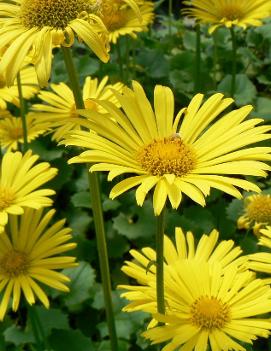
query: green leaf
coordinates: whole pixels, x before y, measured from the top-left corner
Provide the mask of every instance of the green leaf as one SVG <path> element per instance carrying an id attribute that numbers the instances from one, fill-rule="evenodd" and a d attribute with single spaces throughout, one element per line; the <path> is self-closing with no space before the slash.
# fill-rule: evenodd
<path id="1" fill-rule="evenodd" d="M 271 120 L 271 100 L 270 98 L 262 97 L 258 97 L 256 101 L 256 110 L 252 113 L 257 117 L 261 117 L 268 120 Z"/>
<path id="2" fill-rule="evenodd" d="M 71 307 L 79 304 L 83 302 L 89 298 L 89 291 L 94 283 L 95 281 L 95 270 L 91 267 L 89 263 L 81 261 L 78 267 L 66 269 L 62 272 L 66 275 L 71 279 L 70 288 L 70 292 L 66 295 L 64 300 L 67 307 Z"/>
<path id="3" fill-rule="evenodd" d="M 226 210 L 227 215 L 232 221 L 236 222 L 239 217 L 243 214 L 244 206 L 244 204 L 242 200 L 235 199 L 231 201 L 231 202 L 228 206 Z"/>
<path id="4" fill-rule="evenodd" d="M 49 141 L 47 144 L 43 139 L 41 140 L 36 140 L 31 143 L 31 150 L 35 153 L 41 156 L 42 159 L 47 161 L 51 161 L 56 159 L 62 157 L 64 150 L 63 148 L 59 147 L 52 147 L 52 143 Z"/>
<path id="5" fill-rule="evenodd" d="M 90 339 L 82 334 L 81 331 L 77 330 L 58 330 L 54 329 L 49 339 L 50 344 L 54 351 L 95 351 L 94 345 Z"/>
<path id="6" fill-rule="evenodd" d="M 75 207 L 86 208 L 90 209 L 91 208 L 91 204 L 90 193 L 86 191 L 82 191 L 75 194 L 71 197 L 71 201 L 72 203 Z"/>
<path id="7" fill-rule="evenodd" d="M 154 233 L 155 223 L 155 219 L 153 215 L 153 209 L 151 201 L 146 201 L 142 208 L 136 207 L 132 216 L 125 214 L 122 212 L 115 218 L 113 220 L 113 228 L 120 234 L 125 236 L 129 239 L 136 239 L 140 237 L 151 237 Z"/>
<path id="8" fill-rule="evenodd" d="M 82 210 L 78 208 L 75 208 L 67 214 L 67 218 L 69 218 L 69 225 L 72 229 L 75 236 L 83 236 L 92 220 L 92 218 L 87 212 Z"/>
<path id="9" fill-rule="evenodd" d="M 49 336 L 50 335 L 52 330 L 55 329 L 69 329 L 69 326 L 68 319 L 67 315 L 60 310 L 58 309 L 52 308 L 48 309 L 48 310 L 42 307 L 36 306 L 34 307 L 33 307 L 36 311 L 40 322 L 45 336 Z"/>
<path id="10" fill-rule="evenodd" d="M 35 341 L 35 339 L 31 331 L 29 330 L 23 330 L 21 327 L 14 325 L 5 330 L 3 334 L 5 338 L 5 341 L 8 342 L 15 344 L 17 346 L 22 345 L 26 343 L 34 343 Z"/>
<path id="11" fill-rule="evenodd" d="M 237 74 L 236 77 L 236 87 L 234 96 L 236 104 L 239 105 L 243 105 L 247 104 L 252 103 L 254 99 L 256 96 L 257 91 L 255 86 L 248 77 L 244 74 Z M 230 95 L 231 89 L 231 75 L 226 75 L 222 81 L 220 83 L 217 88 L 217 90 L 228 95 Z"/>
<path id="12" fill-rule="evenodd" d="M 169 75 L 169 65 L 164 53 L 164 52 L 159 51 L 154 49 L 146 49 L 141 51 L 137 58 L 137 62 L 146 68 L 146 73 L 152 78 L 161 78 Z"/>
<path id="13" fill-rule="evenodd" d="M 106 340 L 101 341 L 103 342 L 96 343 L 97 345 L 97 351 L 110 351 L 112 350 L 111 346 L 110 341 Z M 128 351 L 130 346 L 128 342 L 123 340 L 118 340 L 118 351 Z"/>

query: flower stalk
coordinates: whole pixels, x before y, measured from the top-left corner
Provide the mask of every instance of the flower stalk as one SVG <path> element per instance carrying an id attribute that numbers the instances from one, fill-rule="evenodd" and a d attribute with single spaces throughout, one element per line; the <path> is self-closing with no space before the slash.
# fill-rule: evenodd
<path id="1" fill-rule="evenodd" d="M 173 15 L 172 11 L 173 13 L 172 8 L 172 0 L 169 0 L 168 5 L 168 14 L 169 18 L 168 27 L 168 33 L 170 37 L 172 34 L 172 19 Z"/>
<path id="2" fill-rule="evenodd" d="M 17 75 L 17 82 L 18 92 L 20 104 L 20 113 L 22 121 L 23 133 L 23 151 L 25 152 L 27 151 L 29 146 L 28 142 L 27 129 L 26 112 L 25 101 L 23 97 L 22 86 L 20 72 Z"/>
<path id="3" fill-rule="evenodd" d="M 194 92 L 196 93 L 200 91 L 201 89 L 200 79 L 201 69 L 201 38 L 200 25 L 198 22 L 196 25 L 196 53 L 195 68 L 194 87 Z"/>
<path id="4" fill-rule="evenodd" d="M 156 285 L 157 307 L 157 312 L 161 314 L 165 314 L 164 288 L 164 237 L 165 221 L 166 207 L 164 207 L 160 214 L 157 218 L 156 244 L 156 280 Z"/>
<path id="5" fill-rule="evenodd" d="M 231 97 L 234 98 L 235 91 L 236 87 L 236 60 L 237 52 L 236 37 L 234 28 L 233 25 L 230 29 L 231 34 L 232 48 L 232 68 L 231 87 Z"/>
<path id="6" fill-rule="evenodd" d="M 113 308 L 111 289 L 111 284 L 109 266 L 107 248 L 103 216 L 99 183 L 99 179 L 97 173 L 89 173 L 88 179 L 89 181 L 90 194 L 92 201 L 92 207 L 97 243 L 102 282 L 103 288 L 105 307 L 108 327 L 112 351 L 118 351 L 118 344 L 115 323 Z M 71 87 L 73 91 L 76 107 L 80 110 L 85 108 L 80 86 L 73 60 L 71 52 L 69 48 L 62 47 L 62 50 L 67 71 L 69 76 Z"/>

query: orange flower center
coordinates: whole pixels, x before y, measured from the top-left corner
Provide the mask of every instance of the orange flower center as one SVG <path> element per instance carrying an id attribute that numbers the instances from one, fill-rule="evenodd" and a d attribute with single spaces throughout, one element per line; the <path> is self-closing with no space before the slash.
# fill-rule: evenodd
<path id="1" fill-rule="evenodd" d="M 10 189 L 4 188 L 0 188 L 0 211 L 2 211 L 7 208 L 12 204 L 15 199 L 15 195 L 14 194 Z"/>
<path id="2" fill-rule="evenodd" d="M 22 127 L 18 126 L 19 127 L 10 128 L 9 133 L 11 139 L 16 140 L 20 139 L 23 135 L 23 131 Z"/>
<path id="3" fill-rule="evenodd" d="M 21 17 L 22 23 L 25 27 L 30 28 L 35 27 L 42 28 L 46 26 L 52 27 L 56 29 L 65 29 L 69 22 L 77 18 L 83 13 L 91 13 L 93 5 L 90 0 L 22 0 L 21 9 Z"/>
<path id="4" fill-rule="evenodd" d="M 194 325 L 198 327 L 210 330 L 218 328 L 223 328 L 228 321 L 230 320 L 229 307 L 227 304 L 223 303 L 218 299 L 214 297 L 209 297 L 205 296 L 201 297 L 194 302 L 191 307 L 191 316 L 192 314 L 191 320 Z"/>
<path id="5" fill-rule="evenodd" d="M 246 206 L 246 213 L 250 220 L 252 220 L 259 223 L 264 223 L 271 224 L 271 196 L 269 195 L 257 195 L 250 200 Z"/>
<path id="6" fill-rule="evenodd" d="M 219 12 L 219 16 L 224 19 L 232 21 L 238 19 L 242 18 L 244 15 L 244 10 L 240 4 L 238 4 L 238 1 L 234 1 L 231 3 L 226 3 L 222 5 L 221 4 L 221 8 Z"/>
<path id="7" fill-rule="evenodd" d="M 20 251 L 18 251 L 14 249 L 8 251 L 5 255 L 0 258 L 0 272 L 5 275 L 9 277 L 15 277 L 26 273 L 28 269 L 29 265 L 29 263 L 26 254 Z"/>
<path id="8" fill-rule="evenodd" d="M 180 177 L 184 176 L 194 169 L 196 162 L 195 154 L 194 153 L 190 146 L 184 143 L 181 138 L 177 136 L 170 137 L 156 140 L 149 144 L 139 151 L 137 155 L 137 160 L 141 165 L 144 170 L 153 175 L 157 175 L 161 176 L 165 174 L 174 174 Z"/>

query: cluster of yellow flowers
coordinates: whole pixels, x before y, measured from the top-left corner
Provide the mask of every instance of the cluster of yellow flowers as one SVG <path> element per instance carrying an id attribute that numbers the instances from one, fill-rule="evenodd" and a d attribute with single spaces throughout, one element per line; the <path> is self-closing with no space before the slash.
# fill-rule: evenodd
<path id="1" fill-rule="evenodd" d="M 24 141 L 24 127 L 29 142 L 44 133 L 53 133 L 52 139 L 64 145 L 84 148 L 80 154 L 70 159 L 69 163 L 91 163 L 90 172 L 108 172 L 109 182 L 122 174 L 122 179 L 112 189 L 110 195 L 112 199 L 135 187 L 136 204 L 142 206 L 147 196 L 152 193 L 154 215 L 160 216 L 167 204 L 177 210 L 184 195 L 203 207 L 212 187 L 239 199 L 243 198 L 240 190 L 259 193 L 261 189 L 247 176 L 266 177 L 271 167 L 264 162 L 271 160 L 271 147 L 253 145 L 271 138 L 271 126 L 262 124 L 263 120 L 259 118 L 246 119 L 252 109 L 250 105 L 228 111 L 234 100 L 217 93 L 204 100 L 203 94 L 196 94 L 188 105 L 175 113 L 174 94 L 169 87 L 157 85 L 154 90 L 153 106 L 140 83 L 133 81 L 130 88 L 120 82 L 111 85 L 106 75 L 101 81 L 87 76 L 81 93 L 85 109 L 78 110 L 73 90 L 66 83 L 53 84 L 46 90 L 39 90 L 48 84 L 51 73 L 52 50 L 57 47 L 71 47 L 77 38 L 88 46 L 103 63 L 109 61 L 109 42 L 116 43 L 120 35 L 135 36 L 154 20 L 152 1 L 133 0 L 0 0 L 0 143 L 4 152 L 0 169 L 0 321 L 4 318 L 12 296 L 12 310 L 17 311 L 22 292 L 30 306 L 38 298 L 45 307 L 49 306 L 48 297 L 38 282 L 62 291 L 68 291 L 68 278 L 57 270 L 76 265 L 74 257 L 59 255 L 74 248 L 77 244 L 68 242 L 72 237 L 70 228 L 64 228 L 64 220 L 49 225 L 55 210 L 44 211 L 52 205 L 53 190 L 40 188 L 55 176 L 58 171 L 46 162 L 36 163 L 39 158 L 28 151 L 23 154 L 19 150 Z M 134 261 L 127 261 L 122 270 L 137 281 L 138 285 L 122 285 L 123 295 L 130 302 L 123 310 L 148 312 L 152 319 L 144 336 L 155 344 L 167 342 L 162 351 L 207 351 L 208 344 L 213 351 L 246 351 L 241 343 L 250 343 L 258 337 L 269 337 L 271 328 L 271 320 L 263 315 L 271 311 L 271 295 L 270 280 L 258 279 L 255 272 L 271 273 L 271 253 L 265 252 L 242 256 L 242 250 L 230 240 L 218 243 L 218 232 L 214 229 L 209 235 L 203 234 L 197 245 L 191 232 L 184 234 L 180 228 L 176 228 L 174 244 L 166 235 L 163 259 L 164 279 L 165 313 L 157 313 L 157 253 L 148 246 L 139 251 L 131 250 Z M 262 18 L 270 15 L 270 1 L 262 0 L 190 0 L 188 13 L 203 22 L 211 23 L 210 31 L 221 25 L 228 27 L 236 26 L 260 25 Z M 271 196 L 261 194 L 247 197 L 244 215 L 238 219 L 238 228 L 253 228 L 259 237 L 259 245 L 271 248 Z M 21 108 L 20 87 L 24 99 L 31 99 L 36 93 L 42 103 L 34 104 L 26 117 L 26 127 L 20 119 L 9 114 L 7 104 L 13 104 Z"/>

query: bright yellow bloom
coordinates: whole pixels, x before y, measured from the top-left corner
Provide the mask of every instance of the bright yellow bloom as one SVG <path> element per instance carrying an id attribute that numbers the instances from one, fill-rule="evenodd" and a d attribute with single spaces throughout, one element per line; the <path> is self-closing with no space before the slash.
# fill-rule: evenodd
<path id="1" fill-rule="evenodd" d="M 249 255 L 249 262 L 248 267 L 253 270 L 266 273 L 271 274 L 271 253 L 269 252 L 260 252 L 253 254 Z M 258 244 L 265 247 L 270 251 L 271 247 L 271 226 L 267 226 L 265 229 L 261 229 L 260 232 L 259 240 Z M 271 283 L 271 279 L 268 279 L 269 283 Z"/>
<path id="2" fill-rule="evenodd" d="M 8 214 L 13 215 L 20 215 L 24 213 L 24 208 L 26 207 L 38 209 L 52 205 L 52 200 L 47 197 L 56 193 L 52 189 L 37 189 L 45 183 L 53 178 L 57 173 L 57 168 L 51 168 L 47 162 L 43 162 L 36 165 L 33 164 L 38 160 L 38 156 L 32 154 L 30 150 L 25 154 L 23 156 L 21 152 L 7 152 L 2 159 L 0 173 L 0 234 L 4 227 L 8 221 Z"/>
<path id="3" fill-rule="evenodd" d="M 256 195 L 252 195 L 245 198 L 244 203 L 245 208 L 244 209 L 244 214 L 238 218 L 237 225 L 239 229 L 247 229 L 252 228 L 255 235 L 260 235 L 260 229 L 267 225 L 271 225 L 271 196 L 268 194 L 258 194 Z"/>
<path id="4" fill-rule="evenodd" d="M 54 132 L 52 140 L 61 140 L 66 133 L 80 128 L 80 124 L 83 123 L 82 118 L 78 118 L 79 116 L 76 110 L 75 102 L 72 90 L 64 83 L 58 84 L 50 84 L 53 92 L 45 91 L 40 91 L 39 98 L 47 104 L 36 104 L 32 106 L 33 114 L 37 120 L 42 121 L 46 123 L 50 123 L 50 127 Z M 124 86 L 122 83 L 108 84 L 108 76 L 105 76 L 99 83 L 97 78 L 86 77 L 83 89 L 83 98 L 86 108 L 97 111 L 101 113 L 107 112 L 92 99 L 110 101 L 119 107 L 118 101 L 112 92 L 112 88 L 121 92 Z"/>
<path id="5" fill-rule="evenodd" d="M 241 27 L 245 29 L 249 26 L 258 26 L 262 25 L 262 20 L 270 16 L 271 12 L 271 0 L 195 0 L 184 1 L 190 8 L 184 10 L 184 13 L 194 17 L 201 22 L 211 24 L 209 31 L 211 34 L 218 26 L 224 26 L 228 27 L 237 26 Z"/>
<path id="6" fill-rule="evenodd" d="M 119 1 L 103 0 L 101 10 L 100 16 L 107 28 L 109 33 L 109 41 L 115 44 L 120 36 L 125 35 L 129 35 L 134 38 L 136 38 L 136 33 L 144 31 L 147 31 L 147 27 L 153 22 L 154 16 L 154 5 L 152 1 L 146 1 L 138 2 L 138 5 L 140 13 L 140 18 L 138 15 L 132 8 L 127 5 L 123 5 L 123 3 Z"/>
<path id="7" fill-rule="evenodd" d="M 165 302 L 167 310 L 165 315 L 160 315 L 153 311 L 153 316 L 165 325 L 152 328 L 143 333 L 144 337 L 151 340 L 153 344 L 166 343 L 162 351 L 185 350 L 206 351 L 209 346 L 211 351 L 246 351 L 246 348 L 241 345 L 243 342 L 251 344 L 258 336 L 267 338 L 270 334 L 271 324 L 270 318 L 262 316 L 271 311 L 271 289 L 263 280 L 254 278 L 254 273 L 247 271 L 239 273 L 236 266 L 227 267 L 222 271 L 219 265 L 211 265 L 211 263 L 187 259 L 165 267 Z M 155 282 L 151 280 L 152 296 L 155 297 Z"/>
<path id="8" fill-rule="evenodd" d="M 22 119 L 19 117 L 15 117 L 12 116 L 0 119 L 0 143 L 1 147 L 7 149 L 7 151 L 13 151 L 18 150 L 19 144 L 24 144 L 23 134 Z M 49 123 L 45 123 L 28 114 L 26 117 L 27 129 L 27 138 L 28 142 L 32 141 L 44 133 L 48 130 L 50 125 Z"/>
<path id="9" fill-rule="evenodd" d="M 26 209 L 22 216 L 11 216 L 8 224 L 0 237 L 0 292 L 3 293 L 0 304 L 0 320 L 3 320 L 9 305 L 10 298 L 12 297 L 12 309 L 17 312 L 22 292 L 29 305 L 33 305 L 37 297 L 47 309 L 49 306 L 49 301 L 46 294 L 40 285 L 46 285 L 61 291 L 68 292 L 69 290 L 66 284 L 70 279 L 62 273 L 55 271 L 57 270 L 75 266 L 75 257 L 67 256 L 61 254 L 75 248 L 76 243 L 67 243 L 72 237 L 70 228 L 63 228 L 65 220 L 61 220 L 50 226 L 49 223 L 54 215 L 55 211 L 51 210 L 45 214 L 42 209 L 38 210 Z"/>
<path id="10" fill-rule="evenodd" d="M 54 46 L 72 46 L 76 36 L 88 46 L 103 62 L 107 62 L 109 58 L 108 52 L 107 31 L 99 17 L 93 13 L 96 11 L 94 1 L 90 0 L 10 0 L 0 0 L 0 15 L 1 19 L 0 38 L 1 46 L 6 48 L 3 54 L 1 62 L 0 73 L 1 80 L 5 80 L 8 86 L 12 85 L 17 74 L 21 68 L 26 57 L 29 55 L 36 69 L 39 83 L 42 86 L 46 86 L 51 72 L 52 50 Z"/>
<path id="11" fill-rule="evenodd" d="M 35 70 L 32 66 L 27 66 L 20 71 L 21 82 L 22 88 L 23 98 L 27 100 L 32 98 L 39 91 L 39 87 Z M 18 91 L 17 80 L 16 79 L 13 86 L 8 87 L 4 87 L 0 88 L 0 109 L 6 109 L 7 107 L 6 102 L 9 102 L 19 107 L 20 103 L 19 102 L 19 96 Z"/>
<path id="12" fill-rule="evenodd" d="M 194 201 L 204 206 L 206 197 L 209 193 L 211 186 L 238 198 L 243 197 L 236 187 L 258 192 L 261 190 L 250 181 L 240 179 L 239 175 L 267 176 L 266 170 L 271 169 L 268 165 L 260 161 L 271 159 L 271 147 L 247 147 L 250 145 L 270 138 L 270 126 L 258 126 L 262 119 L 245 119 L 251 110 L 253 106 L 245 106 L 239 109 L 229 112 L 218 120 L 215 119 L 234 101 L 230 98 L 223 98 L 222 94 L 215 94 L 203 103 L 203 95 L 198 94 L 193 98 L 188 107 L 180 110 L 174 118 L 174 97 L 170 88 L 157 85 L 154 91 L 154 110 L 139 83 L 133 82 L 133 89 L 125 88 L 122 95 L 117 92 L 114 93 L 118 99 L 124 112 L 108 102 L 99 102 L 108 112 L 112 118 L 102 118 L 101 114 L 83 109 L 80 114 L 88 118 L 90 131 L 76 131 L 62 143 L 90 149 L 71 159 L 69 163 L 89 163 L 94 164 L 89 171 L 109 171 L 108 179 L 111 180 L 117 176 L 126 173 L 130 175 L 113 187 L 109 197 L 114 198 L 134 187 L 138 186 L 136 192 L 136 198 L 138 205 L 142 205 L 148 193 L 154 188 L 153 203 L 155 215 L 159 215 L 168 198 L 173 208 L 177 208 L 181 202 L 183 193 L 187 195 Z"/>
<path id="13" fill-rule="evenodd" d="M 219 265 L 223 271 L 232 266 L 236 266 L 239 271 L 244 269 L 247 258 L 244 256 L 239 257 L 243 251 L 238 247 L 234 247 L 233 240 L 223 241 L 217 244 L 219 233 L 214 229 L 209 235 L 203 234 L 196 246 L 194 236 L 190 231 L 184 234 L 180 227 L 175 229 L 175 243 L 172 242 L 168 236 L 164 235 L 164 258 L 165 266 L 169 266 L 177 264 L 185 260 L 193 260 L 199 262 L 209 262 L 210 264 Z M 122 267 L 122 271 L 129 276 L 137 280 L 140 285 L 122 285 L 118 287 L 129 291 L 122 294 L 122 296 L 131 302 L 122 310 L 130 312 L 141 310 L 148 312 L 156 311 L 157 304 L 152 285 L 156 279 L 156 253 L 151 247 L 145 247 L 139 252 L 131 249 L 130 253 L 133 257 L 134 261 L 126 261 L 124 266 Z M 151 325 L 155 325 L 154 320 Z"/>

